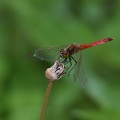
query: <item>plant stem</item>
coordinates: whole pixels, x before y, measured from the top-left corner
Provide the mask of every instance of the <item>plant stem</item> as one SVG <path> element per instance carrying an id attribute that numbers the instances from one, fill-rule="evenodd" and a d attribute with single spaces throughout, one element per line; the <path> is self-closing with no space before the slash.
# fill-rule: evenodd
<path id="1" fill-rule="evenodd" d="M 54 81 L 50 81 L 47 87 L 46 92 L 43 103 L 40 117 L 40 120 L 45 120 L 45 116 L 46 112 L 49 99 L 50 94 L 54 83 Z"/>

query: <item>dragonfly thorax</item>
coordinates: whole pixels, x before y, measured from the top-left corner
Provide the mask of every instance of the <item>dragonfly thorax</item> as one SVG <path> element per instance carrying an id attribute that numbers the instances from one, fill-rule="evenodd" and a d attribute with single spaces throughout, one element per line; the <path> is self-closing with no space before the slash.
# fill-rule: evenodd
<path id="1" fill-rule="evenodd" d="M 68 58 L 69 54 L 69 52 L 65 49 L 61 49 L 60 52 L 60 57 L 64 58 Z"/>

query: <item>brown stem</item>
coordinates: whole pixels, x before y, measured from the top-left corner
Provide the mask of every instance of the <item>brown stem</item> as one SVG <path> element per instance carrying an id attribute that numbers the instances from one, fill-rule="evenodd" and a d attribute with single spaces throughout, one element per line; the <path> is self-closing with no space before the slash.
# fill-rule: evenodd
<path id="1" fill-rule="evenodd" d="M 40 117 L 40 120 L 45 120 L 45 116 L 48 103 L 50 94 L 54 83 L 54 81 L 50 81 L 47 87 L 46 92 L 43 103 Z"/>

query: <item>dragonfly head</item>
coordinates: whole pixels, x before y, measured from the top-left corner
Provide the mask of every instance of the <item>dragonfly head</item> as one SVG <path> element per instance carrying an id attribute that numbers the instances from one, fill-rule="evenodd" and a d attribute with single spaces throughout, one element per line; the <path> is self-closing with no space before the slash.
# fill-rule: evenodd
<path id="1" fill-rule="evenodd" d="M 60 52 L 60 57 L 65 58 L 67 58 L 69 55 L 67 50 L 65 49 L 61 49 Z"/>

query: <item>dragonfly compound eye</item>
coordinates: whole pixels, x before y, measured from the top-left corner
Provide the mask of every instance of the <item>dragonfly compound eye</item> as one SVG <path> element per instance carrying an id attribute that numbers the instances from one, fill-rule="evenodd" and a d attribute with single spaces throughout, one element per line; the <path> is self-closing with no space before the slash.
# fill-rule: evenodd
<path id="1" fill-rule="evenodd" d="M 68 53 L 66 49 L 61 49 L 60 52 L 60 56 L 63 58 L 67 58 L 68 57 Z"/>

